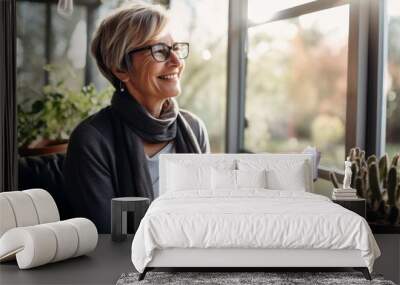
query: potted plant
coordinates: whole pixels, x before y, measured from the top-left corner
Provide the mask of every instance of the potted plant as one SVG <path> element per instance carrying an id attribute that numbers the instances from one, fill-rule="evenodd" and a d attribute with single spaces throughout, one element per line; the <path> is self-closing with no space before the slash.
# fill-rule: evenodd
<path id="1" fill-rule="evenodd" d="M 84 87 L 77 91 L 72 90 L 64 85 L 64 81 L 62 80 L 55 83 L 47 85 L 43 87 L 42 92 L 38 98 L 27 98 L 17 105 L 19 154 L 23 156 L 39 155 L 62 152 L 66 151 L 69 136 L 77 124 L 85 118 L 89 116 L 108 104 L 113 92 L 113 88 L 109 87 L 101 91 L 97 91 L 93 84 Z"/>
<path id="2" fill-rule="evenodd" d="M 356 189 L 359 197 L 367 199 L 367 220 L 374 228 L 389 227 L 397 231 L 400 231 L 400 177 L 398 169 L 399 165 L 400 153 L 396 154 L 390 161 L 388 154 L 383 155 L 380 159 L 375 155 L 366 157 L 365 152 L 358 148 L 350 149 L 349 158 L 352 164 L 352 172 L 351 187 Z M 335 188 L 340 188 L 338 180 L 334 172 L 330 172 L 330 178 Z"/>

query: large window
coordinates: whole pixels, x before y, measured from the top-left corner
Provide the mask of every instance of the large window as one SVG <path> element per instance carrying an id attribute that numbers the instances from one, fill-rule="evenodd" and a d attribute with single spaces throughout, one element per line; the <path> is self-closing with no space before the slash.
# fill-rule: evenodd
<path id="1" fill-rule="evenodd" d="M 83 91 L 82 87 L 94 82 L 89 70 L 92 65 L 92 61 L 88 54 L 88 28 L 94 20 L 93 11 L 101 3 L 96 0 L 75 0 L 72 15 L 62 15 L 57 12 L 57 2 L 51 1 L 33 1 L 17 0 L 17 59 L 18 145 L 24 147 L 42 144 L 49 140 L 61 141 L 66 139 L 79 122 L 108 103 L 109 97 L 90 89 Z M 108 100 L 103 100 L 106 96 Z"/>
<path id="2" fill-rule="evenodd" d="M 182 81 L 182 94 L 178 99 L 180 106 L 191 111 L 204 120 L 209 133 L 212 152 L 224 152 L 225 141 L 236 141 L 229 151 L 274 152 L 299 152 L 308 145 L 316 146 L 322 153 L 322 166 L 342 168 L 345 150 L 356 145 L 367 146 L 365 133 L 371 120 L 365 114 L 366 106 L 371 109 L 366 99 L 373 90 L 366 87 L 365 78 L 370 77 L 374 55 L 370 51 L 368 39 L 374 39 L 374 32 L 366 26 L 375 24 L 372 20 L 365 24 L 350 11 L 350 6 L 355 11 L 365 5 L 372 7 L 375 0 L 368 1 L 360 0 L 288 0 L 276 1 L 254 0 L 241 1 L 219 0 L 148 0 L 166 5 L 170 9 L 173 28 L 176 39 L 190 42 L 190 53 Z M 92 83 L 100 90 L 109 86 L 88 56 L 88 46 L 95 27 L 104 15 L 124 1 L 73 0 L 75 4 L 74 13 L 67 19 L 57 14 L 55 2 L 40 0 L 31 1 L 17 0 L 17 72 L 18 100 L 41 95 L 43 86 L 50 82 L 53 77 L 61 79 L 68 88 L 78 90 L 84 85 Z M 387 8 L 387 60 L 384 79 L 386 106 L 386 149 L 391 155 L 399 151 L 400 139 L 400 9 L 398 0 L 386 0 Z M 226 110 L 228 16 L 229 5 L 244 5 L 248 2 L 247 21 L 230 18 L 231 23 L 240 22 L 240 29 L 233 31 L 242 45 L 230 46 L 230 69 L 240 70 L 238 77 L 231 79 L 240 83 L 229 90 L 237 100 Z M 226 111 L 232 116 L 228 126 L 234 126 L 240 135 L 225 139 Z M 371 16 L 375 10 L 370 10 L 367 14 Z"/>
<path id="3" fill-rule="evenodd" d="M 387 0 L 387 32 L 388 38 L 387 45 L 387 69 L 385 75 L 385 89 L 387 106 L 386 115 L 387 115 L 386 122 L 386 150 L 389 154 L 391 156 L 400 151 L 400 2 L 397 0 Z"/>
<path id="4" fill-rule="evenodd" d="M 308 145 L 316 146 L 322 153 L 322 165 L 342 167 L 345 151 L 346 98 L 347 86 L 347 64 L 349 21 L 349 4 L 306 14 L 297 17 L 251 26 L 248 31 L 247 76 L 245 110 L 246 125 L 244 140 L 245 149 L 254 152 L 299 152 Z M 249 1 L 249 17 L 257 16 L 254 11 L 268 10 L 269 2 Z M 292 0 L 287 3 L 293 5 Z"/>

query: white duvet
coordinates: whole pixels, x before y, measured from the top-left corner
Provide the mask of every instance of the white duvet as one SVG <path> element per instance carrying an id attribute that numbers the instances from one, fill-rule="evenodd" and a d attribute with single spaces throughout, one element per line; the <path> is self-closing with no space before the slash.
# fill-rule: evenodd
<path id="1" fill-rule="evenodd" d="M 155 249 L 176 248 L 259 248 L 344 249 L 359 249 L 371 273 L 374 261 L 381 254 L 366 220 L 354 213 L 334 203 L 324 196 L 304 192 L 252 189 L 230 192 L 218 192 L 217 198 L 214 192 L 211 196 L 204 192 L 190 191 L 166 193 L 154 201 L 141 222 L 132 244 L 132 261 L 136 269 L 141 273 L 152 258 Z"/>

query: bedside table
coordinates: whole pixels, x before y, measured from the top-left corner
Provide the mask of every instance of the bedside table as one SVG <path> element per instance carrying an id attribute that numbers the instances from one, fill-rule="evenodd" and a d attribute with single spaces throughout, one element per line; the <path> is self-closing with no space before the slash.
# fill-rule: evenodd
<path id="1" fill-rule="evenodd" d="M 117 198 L 112 198 L 111 203 L 111 233 L 112 241 L 119 242 L 126 240 L 127 236 L 128 228 L 127 222 L 128 222 L 127 216 L 127 212 L 133 212 L 134 218 L 134 233 L 138 228 L 141 220 L 144 216 L 150 204 L 150 199 L 142 197 L 121 197 Z"/>
<path id="2" fill-rule="evenodd" d="M 358 198 L 356 199 L 339 199 L 341 200 L 332 199 L 333 202 L 340 205 L 345 208 L 354 212 L 358 214 L 364 218 L 366 218 L 366 200 L 362 198 Z"/>

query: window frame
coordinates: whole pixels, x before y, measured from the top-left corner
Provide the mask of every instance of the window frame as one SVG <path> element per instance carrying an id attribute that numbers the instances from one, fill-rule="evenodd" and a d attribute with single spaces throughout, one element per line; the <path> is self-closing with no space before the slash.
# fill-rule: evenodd
<path id="1" fill-rule="evenodd" d="M 2 44 L 0 44 L 0 65 L 2 69 L 0 73 L 0 128 L 1 132 L 0 147 L 0 193 L 4 191 L 14 191 L 18 190 L 18 171 L 17 136 L 16 128 L 17 130 L 16 85 L 16 0 L 10 0 L 6 1 L 0 1 L 0 37 Z"/>
<path id="2" fill-rule="evenodd" d="M 383 76 L 385 53 L 385 12 L 386 0 L 380 1 L 366 0 L 318 0 L 281 10 L 277 12 L 265 21 L 254 23 L 249 23 L 247 17 L 247 9 L 248 1 L 230 0 L 230 6 L 228 52 L 228 93 L 226 147 L 228 153 L 250 152 L 244 148 L 245 109 L 247 40 L 247 34 L 248 28 L 268 23 L 287 19 L 344 5 L 349 5 L 349 26 L 346 107 L 345 138 L 345 150 L 344 159 L 351 148 L 358 147 L 365 149 L 367 155 L 374 154 L 380 155 L 384 152 L 385 126 L 385 105 L 383 93 Z M 323 179 L 329 180 L 329 172 L 333 170 L 339 175 L 343 174 L 342 170 L 333 169 L 329 166 L 321 165 L 318 171 L 318 176 Z M 244 66 L 240 72 L 233 69 Z"/>
<path id="3" fill-rule="evenodd" d="M 247 55 L 247 14 L 248 0 L 229 0 L 228 28 L 227 77 L 227 87 L 226 128 L 225 151 L 228 153 L 234 153 L 245 152 L 244 147 L 244 135 L 245 121 L 244 116 L 246 80 Z"/>
<path id="4" fill-rule="evenodd" d="M 388 44 L 387 33 L 388 29 L 387 14 L 387 0 L 382 0 L 378 1 L 370 1 L 369 25 L 368 60 L 368 79 L 367 102 L 367 129 L 371 131 L 366 133 L 365 147 L 367 155 L 375 154 L 379 156 L 383 155 L 385 151 L 386 135 L 386 98 L 384 92 L 384 75 L 387 59 L 387 50 Z"/>

